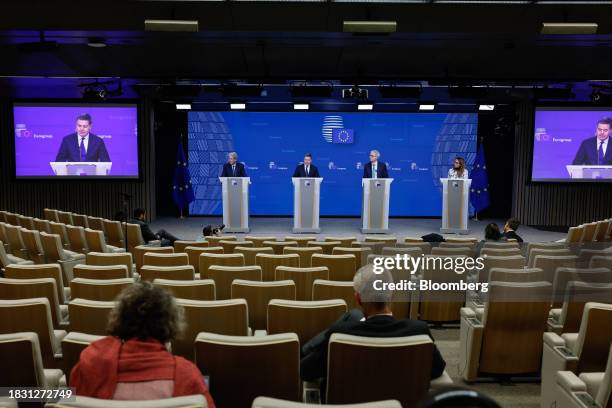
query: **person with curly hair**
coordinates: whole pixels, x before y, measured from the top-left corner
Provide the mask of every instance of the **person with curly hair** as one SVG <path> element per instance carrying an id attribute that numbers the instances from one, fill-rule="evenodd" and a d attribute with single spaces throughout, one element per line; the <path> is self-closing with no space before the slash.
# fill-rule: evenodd
<path id="1" fill-rule="evenodd" d="M 136 284 L 122 291 L 116 300 L 117 304 L 110 314 L 107 331 L 109 336 L 92 343 L 81 353 L 79 361 L 70 374 L 70 386 L 75 387 L 77 395 L 116 400 L 148 400 L 200 394 L 206 398 L 209 407 L 216 407 L 200 371 L 192 362 L 168 352 L 165 345 L 180 335 L 184 325 L 183 311 L 167 291 L 148 282 Z"/>

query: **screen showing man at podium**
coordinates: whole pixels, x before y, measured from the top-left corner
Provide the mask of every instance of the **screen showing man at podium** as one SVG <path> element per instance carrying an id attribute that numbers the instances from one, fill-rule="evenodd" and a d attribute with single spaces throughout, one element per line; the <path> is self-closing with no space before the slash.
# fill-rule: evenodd
<path id="1" fill-rule="evenodd" d="M 612 182 L 612 143 L 610 142 L 612 126 L 612 108 L 562 108 L 540 107 L 536 109 L 533 148 L 532 181 L 569 181 Z"/>

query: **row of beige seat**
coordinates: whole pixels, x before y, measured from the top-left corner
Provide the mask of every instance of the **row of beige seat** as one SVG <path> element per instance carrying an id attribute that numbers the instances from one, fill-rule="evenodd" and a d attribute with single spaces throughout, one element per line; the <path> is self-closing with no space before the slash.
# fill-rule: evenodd
<path id="1" fill-rule="evenodd" d="M 562 241 L 566 243 L 580 243 L 601 242 L 612 241 L 612 218 L 611 218 L 601 220 L 572 227 L 570 227 L 565 238 Z"/>

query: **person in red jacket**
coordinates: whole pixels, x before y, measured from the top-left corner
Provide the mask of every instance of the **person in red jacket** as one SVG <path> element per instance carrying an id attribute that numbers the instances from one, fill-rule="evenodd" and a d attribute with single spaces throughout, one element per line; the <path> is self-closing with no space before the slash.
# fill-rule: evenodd
<path id="1" fill-rule="evenodd" d="M 148 400 L 200 394 L 206 398 L 209 407 L 216 407 L 200 371 L 193 363 L 181 357 L 172 355 L 164 346 L 179 334 L 184 326 L 183 311 L 177 305 L 173 297 L 165 290 L 146 282 L 136 284 L 124 290 L 117 299 L 117 305 L 110 314 L 108 328 L 109 336 L 92 343 L 81 353 L 79 361 L 70 374 L 70 386 L 74 387 L 77 395 L 103 399 L 124 400 Z"/>

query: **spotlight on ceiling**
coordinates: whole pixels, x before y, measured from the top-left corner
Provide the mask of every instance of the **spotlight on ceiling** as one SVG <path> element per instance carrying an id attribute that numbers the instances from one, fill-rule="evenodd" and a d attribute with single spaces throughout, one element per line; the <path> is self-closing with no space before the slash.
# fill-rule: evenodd
<path id="1" fill-rule="evenodd" d="M 231 103 L 230 105 L 230 109 L 235 110 L 242 110 L 246 109 L 246 104 L 244 103 Z"/>
<path id="2" fill-rule="evenodd" d="M 294 103 L 293 107 L 295 111 L 296 110 L 309 110 L 309 104 L 307 103 Z"/>
<path id="3" fill-rule="evenodd" d="M 488 105 L 482 104 L 480 105 L 479 106 L 479 111 L 493 111 L 495 109 L 495 105 Z"/>
<path id="4" fill-rule="evenodd" d="M 105 48 L 107 45 L 104 39 L 100 37 L 89 37 L 88 40 L 87 44 L 89 47 L 96 48 Z"/>
<path id="5" fill-rule="evenodd" d="M 144 23 L 145 27 L 145 31 L 153 31 L 176 32 L 198 32 L 198 20 L 161 20 L 147 19 Z"/>
<path id="6" fill-rule="evenodd" d="M 596 34 L 598 29 L 598 23 L 542 23 L 541 34 L 556 35 L 573 35 Z"/>
<path id="7" fill-rule="evenodd" d="M 191 104 L 183 103 L 177 103 L 176 105 L 176 109 L 179 110 L 191 110 Z"/>
<path id="8" fill-rule="evenodd" d="M 370 103 L 366 103 L 362 104 L 358 104 L 357 109 L 361 111 L 369 111 L 373 110 L 374 105 Z"/>
<path id="9" fill-rule="evenodd" d="M 420 104 L 419 106 L 419 110 L 424 111 L 431 111 L 435 110 L 435 104 Z"/>
<path id="10" fill-rule="evenodd" d="M 357 34 L 384 34 L 395 33 L 397 30 L 397 21 L 343 21 L 343 31 L 345 32 Z"/>

